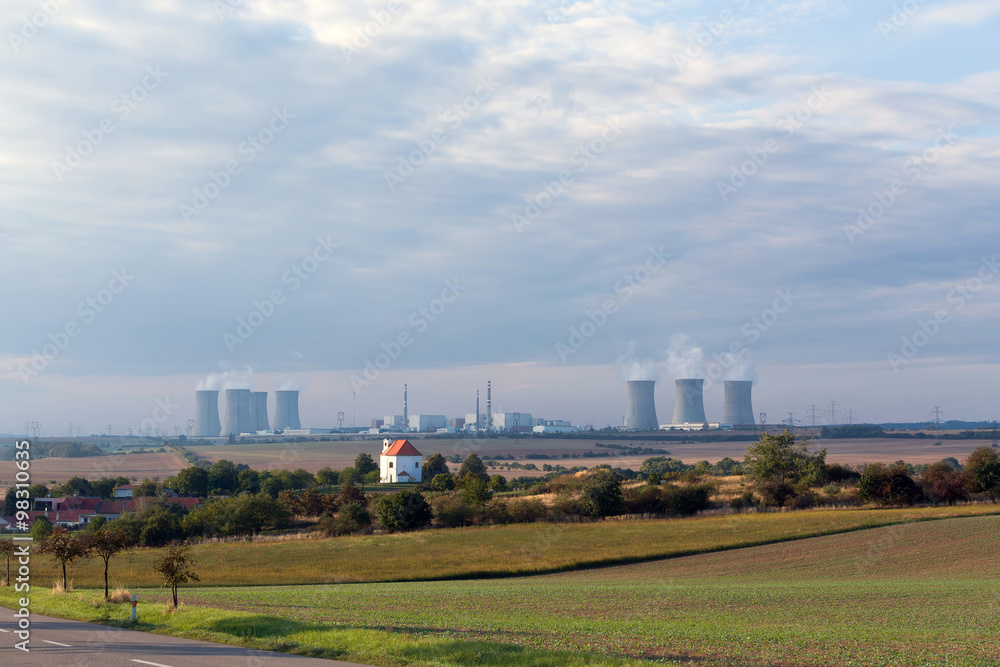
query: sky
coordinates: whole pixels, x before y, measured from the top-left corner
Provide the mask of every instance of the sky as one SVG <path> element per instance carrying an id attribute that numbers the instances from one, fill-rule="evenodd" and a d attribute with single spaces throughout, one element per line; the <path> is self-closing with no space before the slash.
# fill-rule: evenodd
<path id="1" fill-rule="evenodd" d="M 410 413 L 465 415 L 491 379 L 496 408 L 598 426 L 621 424 L 628 377 L 656 376 L 659 421 L 669 420 L 676 374 L 704 374 L 708 418 L 721 418 L 722 379 L 755 379 L 754 408 L 773 422 L 836 405 L 861 421 L 919 421 L 938 404 L 948 419 L 997 417 L 1000 361 L 995 333 L 1000 322 L 1000 48 L 1000 5 L 991 1 L 620 1 L 324 2 L 320 0 L 15 2 L 0 20 L 0 432 L 20 433 L 33 420 L 49 435 L 122 431 L 152 417 L 170 434 L 193 416 L 194 387 L 211 373 L 250 373 L 258 391 L 298 383 L 304 424 L 332 427 L 343 410 L 347 426 L 401 411 L 402 384 L 410 387 Z"/>

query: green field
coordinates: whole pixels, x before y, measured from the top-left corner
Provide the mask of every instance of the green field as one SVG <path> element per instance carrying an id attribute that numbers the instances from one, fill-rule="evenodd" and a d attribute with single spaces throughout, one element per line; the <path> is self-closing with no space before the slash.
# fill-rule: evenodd
<path id="1" fill-rule="evenodd" d="M 543 573 L 603 564 L 622 563 L 768 543 L 905 522 L 953 516 L 1000 514 L 1000 506 L 991 504 L 950 507 L 864 510 L 816 510 L 774 513 L 726 515 L 678 519 L 605 521 L 585 524 L 543 523 L 417 531 L 413 533 L 320 539 L 199 544 L 193 547 L 203 585 L 222 586 L 309 584 L 461 578 Z M 147 549 L 112 560 L 111 578 L 131 586 L 152 586 L 158 584 L 150 564 L 160 551 Z M 71 566 L 69 574 L 77 588 L 103 586 L 103 570 L 98 558 Z M 48 584 L 58 577 L 52 559 L 38 556 L 33 560 L 34 578 Z"/>
<path id="2" fill-rule="evenodd" d="M 146 622 L 196 637 L 284 649 L 381 665 L 519 665 L 680 663 L 713 666 L 993 666 L 1000 664 L 1000 633 L 996 632 L 1000 598 L 1000 516 L 981 516 L 898 525 L 776 544 L 627 565 L 529 577 L 464 581 L 183 589 L 181 598 L 189 607 L 172 619 L 160 614 L 158 604 L 148 606 Z M 86 603 L 73 603 L 70 598 L 59 599 L 66 615 L 87 616 Z M 162 589 L 139 590 L 140 599 L 161 603 L 168 598 Z M 43 592 L 41 605 L 54 599 Z M 124 618 L 125 608 L 110 612 Z M 101 615 L 91 606 L 90 617 Z"/>

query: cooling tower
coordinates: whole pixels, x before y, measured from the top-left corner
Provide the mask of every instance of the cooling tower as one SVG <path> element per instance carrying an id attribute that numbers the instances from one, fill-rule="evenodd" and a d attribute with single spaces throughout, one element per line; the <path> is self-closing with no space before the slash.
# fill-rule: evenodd
<path id="1" fill-rule="evenodd" d="M 700 379 L 675 379 L 676 397 L 675 407 L 672 424 L 693 423 L 703 423 L 707 421 L 704 409 L 703 396 L 703 386 L 704 380 Z"/>
<path id="2" fill-rule="evenodd" d="M 250 423 L 252 427 L 252 431 L 265 431 L 269 430 L 268 414 L 267 409 L 267 392 L 251 392 L 249 408 L 250 410 Z"/>
<path id="3" fill-rule="evenodd" d="M 249 389 L 226 389 L 226 416 L 222 426 L 222 435 L 227 436 L 233 434 L 237 435 L 254 431 L 250 416 L 250 409 L 251 393 Z"/>
<path id="4" fill-rule="evenodd" d="M 276 391 L 276 413 L 274 426 L 274 430 L 297 429 L 301 428 L 299 417 L 298 402 L 299 391 Z"/>
<path id="5" fill-rule="evenodd" d="M 200 390 L 195 392 L 196 401 L 194 426 L 192 432 L 193 437 L 218 437 L 221 432 L 221 426 L 219 414 L 218 401 L 219 392 L 214 390 Z"/>
<path id="6" fill-rule="evenodd" d="M 627 428 L 631 430 L 639 430 L 643 431 L 656 430 L 660 427 L 656 416 L 654 394 L 655 381 L 627 381 L 628 399 Z"/>
<path id="7" fill-rule="evenodd" d="M 735 426 L 745 426 L 756 425 L 751 401 L 751 393 L 752 381 L 724 381 L 724 411 L 722 421 Z"/>

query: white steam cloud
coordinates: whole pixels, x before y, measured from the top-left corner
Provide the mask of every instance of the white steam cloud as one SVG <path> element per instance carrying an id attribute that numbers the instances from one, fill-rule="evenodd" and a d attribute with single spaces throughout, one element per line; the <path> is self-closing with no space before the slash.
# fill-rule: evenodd
<path id="1" fill-rule="evenodd" d="M 675 379 L 705 379 L 704 365 L 704 354 L 701 348 L 693 343 L 686 334 L 675 334 L 671 339 L 665 363 L 668 374 Z"/>
<path id="2" fill-rule="evenodd" d="M 291 378 L 285 378 L 279 382 L 276 386 L 276 391 L 301 391 L 301 387 L 299 383 L 295 380 Z"/>
<path id="3" fill-rule="evenodd" d="M 253 389 L 253 369 L 249 366 L 241 371 L 228 371 L 220 373 L 211 373 L 200 381 L 196 386 L 196 390 L 200 391 L 205 390 L 212 390 L 217 391 L 229 389 Z"/>
<path id="4" fill-rule="evenodd" d="M 617 367 L 619 375 L 622 381 L 659 381 L 660 375 L 656 361 L 649 359 L 641 359 L 637 353 L 637 344 L 633 341 L 627 344 L 625 352 L 617 359 Z"/>

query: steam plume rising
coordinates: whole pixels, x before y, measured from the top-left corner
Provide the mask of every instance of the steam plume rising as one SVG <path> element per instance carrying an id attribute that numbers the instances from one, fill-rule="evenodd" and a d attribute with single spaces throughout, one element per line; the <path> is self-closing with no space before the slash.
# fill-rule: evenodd
<path id="1" fill-rule="evenodd" d="M 660 379 L 660 374 L 656 362 L 650 359 L 642 359 L 638 356 L 636 343 L 633 341 L 628 343 L 624 352 L 617 360 L 617 368 L 621 380 L 626 382 L 633 381 L 656 381 Z"/>
<path id="2" fill-rule="evenodd" d="M 671 337 L 666 361 L 667 371 L 670 376 L 676 379 L 704 379 L 705 375 L 703 364 L 704 354 L 701 348 L 693 343 L 686 334 L 677 334 Z"/>

